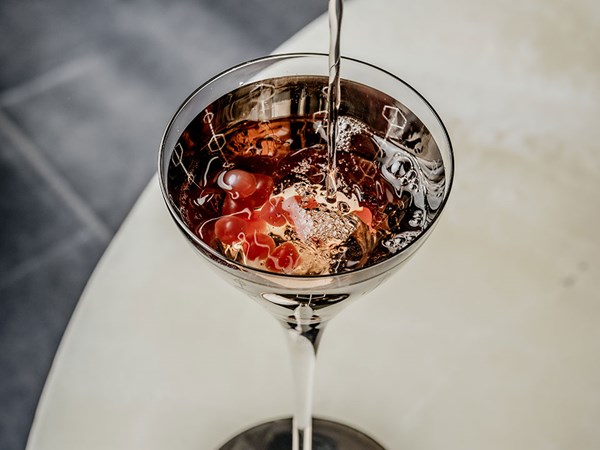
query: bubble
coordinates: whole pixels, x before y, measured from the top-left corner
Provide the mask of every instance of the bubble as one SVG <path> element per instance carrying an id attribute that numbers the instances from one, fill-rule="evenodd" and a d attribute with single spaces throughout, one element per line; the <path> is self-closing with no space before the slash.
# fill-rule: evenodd
<path id="1" fill-rule="evenodd" d="M 350 151 L 351 147 L 352 138 L 361 134 L 371 134 L 365 124 L 355 119 L 348 116 L 343 116 L 338 118 L 338 133 L 336 141 L 336 151 Z"/>

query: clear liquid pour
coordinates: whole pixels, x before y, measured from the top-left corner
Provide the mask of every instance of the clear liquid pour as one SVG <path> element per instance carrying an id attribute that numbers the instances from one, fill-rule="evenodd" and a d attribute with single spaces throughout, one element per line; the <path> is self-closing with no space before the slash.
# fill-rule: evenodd
<path id="1" fill-rule="evenodd" d="M 328 12 L 329 16 L 330 43 L 329 52 L 329 75 L 327 95 L 327 107 L 328 111 L 327 132 L 327 149 L 328 147 L 326 174 L 325 178 L 327 197 L 330 202 L 334 202 L 337 190 L 336 144 L 338 133 L 338 119 L 341 100 L 340 75 L 340 40 L 341 26 L 343 11 L 343 0 L 329 0 Z"/>

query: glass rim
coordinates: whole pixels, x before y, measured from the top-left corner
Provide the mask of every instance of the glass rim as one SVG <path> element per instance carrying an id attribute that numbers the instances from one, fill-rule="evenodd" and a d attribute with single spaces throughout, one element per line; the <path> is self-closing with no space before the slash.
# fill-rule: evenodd
<path id="1" fill-rule="evenodd" d="M 410 253 L 410 248 L 418 248 L 425 235 L 433 229 L 444 210 L 453 187 L 455 162 L 453 146 L 447 128 L 436 110 L 426 98 L 410 84 L 388 71 L 373 64 L 354 58 L 342 56 L 342 61 L 350 61 L 385 74 L 408 88 L 424 103 L 440 126 L 448 144 L 450 175 L 446 180 L 447 184 L 447 189 L 439 207 L 439 211 L 433 218 L 430 224 L 409 244 L 388 258 L 373 264 L 349 271 L 331 274 L 307 275 L 298 275 L 278 273 L 252 267 L 237 262 L 227 258 L 207 244 L 189 229 L 172 205 L 168 194 L 164 176 L 163 163 L 166 141 L 174 125 L 176 120 L 195 96 L 218 80 L 233 72 L 260 62 L 294 59 L 295 58 L 315 57 L 328 59 L 329 54 L 314 52 L 294 52 L 268 55 L 245 61 L 226 69 L 210 78 L 189 94 L 177 109 L 169 121 L 161 138 L 158 156 L 158 169 L 159 183 L 163 199 L 171 215 L 175 220 L 179 228 L 183 230 L 193 243 L 209 253 L 228 267 L 232 266 L 243 272 L 257 273 L 262 276 L 268 276 L 285 279 L 312 280 L 341 277 L 372 270 L 384 263 L 398 259 L 403 255 Z"/>

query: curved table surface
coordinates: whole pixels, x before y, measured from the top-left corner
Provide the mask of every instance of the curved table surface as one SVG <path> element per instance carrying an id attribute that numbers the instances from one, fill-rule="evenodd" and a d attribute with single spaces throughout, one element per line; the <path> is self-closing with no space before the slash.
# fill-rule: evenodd
<path id="1" fill-rule="evenodd" d="M 342 53 L 380 65 L 410 82 L 434 104 L 448 126 L 456 150 L 457 172 L 454 193 L 436 231 L 415 258 L 388 283 L 346 309 L 330 324 L 321 348 L 317 374 L 315 414 L 338 419 L 368 432 L 390 449 L 591 449 L 600 447 L 600 265 L 599 212 L 600 164 L 600 7 L 596 1 L 538 1 L 474 2 L 356 0 L 346 5 Z M 262 308 L 211 274 L 172 225 L 154 179 L 137 203 L 92 276 L 66 332 L 45 387 L 30 436 L 27 450 L 213 449 L 240 430 L 264 420 L 288 415 L 291 410 L 290 372 L 284 340 L 278 325 Z M 327 51 L 327 20 L 322 16 L 281 47 L 280 51 Z"/>

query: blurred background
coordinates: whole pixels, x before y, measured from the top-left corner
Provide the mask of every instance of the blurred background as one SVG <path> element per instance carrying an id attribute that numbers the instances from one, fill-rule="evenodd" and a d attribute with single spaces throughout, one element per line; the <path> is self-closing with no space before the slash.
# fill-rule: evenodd
<path id="1" fill-rule="evenodd" d="M 266 54 L 326 10 L 327 0 L 193 0 L 146 1 L 4 0 L 0 1 L 0 213 L 0 450 L 24 449 L 40 393 L 62 335 L 80 295 L 100 257 L 155 170 L 157 149 L 165 124 L 187 94 L 211 76 L 239 62 Z"/>

